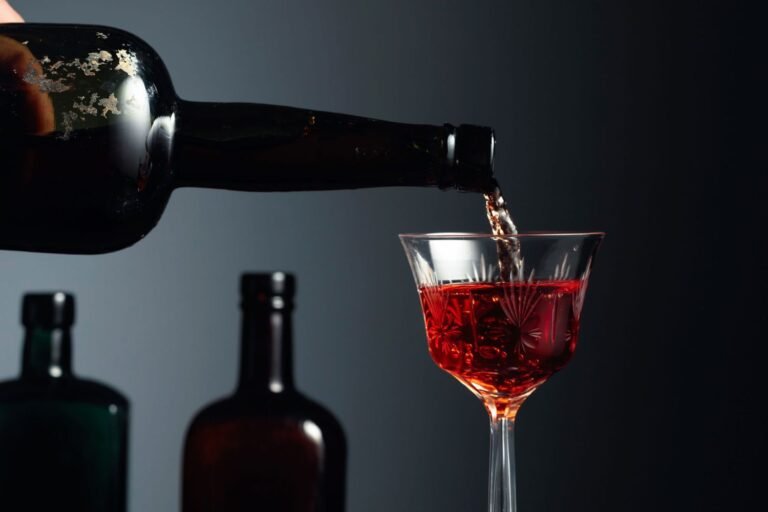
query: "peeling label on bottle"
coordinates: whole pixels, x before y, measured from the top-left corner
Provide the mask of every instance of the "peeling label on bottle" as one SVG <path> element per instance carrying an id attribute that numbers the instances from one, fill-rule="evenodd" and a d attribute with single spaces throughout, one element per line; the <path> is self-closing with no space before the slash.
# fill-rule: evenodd
<path id="1" fill-rule="evenodd" d="M 73 124 L 75 120 L 77 120 L 78 115 L 74 112 L 65 112 L 62 116 L 61 123 L 63 130 L 62 136 L 56 137 L 61 140 L 68 140 L 73 129 Z"/>
<path id="2" fill-rule="evenodd" d="M 98 114 L 98 110 L 95 106 L 98 100 L 98 94 L 92 93 L 87 104 L 85 102 L 85 96 L 81 96 L 79 102 L 77 101 L 73 103 L 73 108 L 79 111 L 84 114 L 94 115 L 94 116 Z"/>
<path id="3" fill-rule="evenodd" d="M 140 75 L 140 62 L 136 53 L 129 48 L 105 50 L 99 48 L 80 57 L 64 59 L 46 55 L 38 59 L 32 58 L 25 69 L 18 71 L 25 83 L 35 86 L 41 93 L 48 94 L 70 92 L 58 98 L 59 106 L 57 115 L 60 133 L 58 139 L 68 140 L 78 128 L 78 123 L 85 122 L 89 116 L 107 119 L 111 116 L 122 116 L 128 108 L 128 113 L 141 107 L 133 95 L 127 99 L 117 92 L 117 83 L 124 83 L 126 74 L 131 81 Z M 102 32 L 98 32 L 97 37 L 105 41 L 109 36 Z M 104 79 L 89 80 L 82 77 L 94 77 L 101 74 Z M 146 93 L 152 95 L 157 93 L 155 88 Z M 114 75 L 125 73 L 122 79 Z"/>
<path id="4" fill-rule="evenodd" d="M 119 49 L 116 53 L 118 59 L 118 63 L 114 69 L 116 70 L 120 70 L 132 77 L 137 75 L 138 71 L 138 59 L 135 53 L 124 49 Z"/>
<path id="5" fill-rule="evenodd" d="M 39 88 L 40 92 L 47 93 L 59 93 L 71 89 L 71 86 L 63 82 L 63 79 L 55 79 L 47 78 L 44 73 L 40 72 L 34 65 L 30 64 L 27 68 L 23 76 L 23 80 L 28 84 L 35 85 Z"/>
<path id="6" fill-rule="evenodd" d="M 106 118 L 108 113 L 111 113 L 118 116 L 121 112 L 118 108 L 118 100 L 116 96 L 112 93 L 108 98 L 99 99 L 98 103 L 103 109 L 101 115 L 102 117 Z"/>
<path id="7" fill-rule="evenodd" d="M 79 69 L 87 76 L 95 76 L 101 66 L 106 63 L 114 61 L 111 53 L 102 49 L 101 51 L 89 53 L 85 61 L 79 64 Z"/>

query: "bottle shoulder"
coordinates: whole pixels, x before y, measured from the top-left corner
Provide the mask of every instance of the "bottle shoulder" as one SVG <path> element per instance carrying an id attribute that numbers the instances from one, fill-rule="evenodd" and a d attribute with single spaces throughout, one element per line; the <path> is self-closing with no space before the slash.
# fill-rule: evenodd
<path id="1" fill-rule="evenodd" d="M 308 397 L 302 396 L 304 405 L 303 407 L 306 412 L 307 410 L 307 418 L 313 420 L 323 430 L 333 429 L 339 432 L 343 435 L 343 428 L 339 420 L 327 407 Z"/>
<path id="2" fill-rule="evenodd" d="M 342 431 L 341 424 L 329 410 L 297 391 L 276 393 L 237 392 L 223 399 L 214 402 L 200 410 L 193 420 L 191 428 L 211 424 L 235 421 L 239 419 L 247 420 L 258 419 L 272 419 L 293 422 L 312 421 L 322 430 L 330 429 Z"/>
<path id="3" fill-rule="evenodd" d="M 73 377 L 50 379 L 17 379 L 0 382 L 0 403 L 6 403 L 36 400 L 90 403 L 95 405 L 116 406 L 125 410 L 130 406 L 128 398 L 117 390 L 107 385 L 94 380 Z"/>

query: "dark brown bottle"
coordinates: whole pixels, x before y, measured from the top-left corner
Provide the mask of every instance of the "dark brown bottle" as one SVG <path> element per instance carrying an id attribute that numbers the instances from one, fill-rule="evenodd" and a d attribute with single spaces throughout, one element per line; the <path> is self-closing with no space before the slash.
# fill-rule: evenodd
<path id="1" fill-rule="evenodd" d="M 246 274 L 241 279 L 241 291 L 243 316 L 240 373 L 239 383 L 234 395 L 205 407 L 195 418 L 188 431 L 184 450 L 182 504 L 184 512 L 252 512 L 343 512 L 345 501 L 346 442 L 342 427 L 330 412 L 297 391 L 293 383 L 291 315 L 295 285 L 294 276 L 284 273 Z"/>
<path id="2" fill-rule="evenodd" d="M 465 125 L 459 127 L 398 124 L 351 116 L 269 105 L 188 102 L 177 98 L 167 70 L 156 53 L 145 42 L 119 29 L 91 26 L 38 24 L 0 24 L 0 249 L 77 253 L 101 253 L 126 247 L 140 240 L 156 225 L 174 188 L 185 186 L 258 191 L 314 190 L 388 186 L 432 186 L 484 192 L 491 187 L 494 137 L 491 129 Z"/>
<path id="3" fill-rule="evenodd" d="M 0 509 L 11 512 L 75 511 L 80 512 L 124 512 L 126 508 L 127 450 L 129 404 L 126 398 L 117 391 L 103 384 L 77 377 L 72 371 L 71 358 L 72 347 L 70 329 L 74 321 L 74 298 L 69 294 L 59 293 L 29 294 L 24 297 L 22 319 L 25 329 L 21 376 L 17 379 L 0 383 Z"/>

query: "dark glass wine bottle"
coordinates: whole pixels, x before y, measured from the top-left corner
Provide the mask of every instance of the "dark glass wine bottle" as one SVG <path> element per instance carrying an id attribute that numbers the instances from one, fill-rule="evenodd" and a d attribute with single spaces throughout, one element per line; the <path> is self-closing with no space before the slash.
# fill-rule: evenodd
<path id="1" fill-rule="evenodd" d="M 261 512 L 343 512 L 345 500 L 346 441 L 341 426 L 330 412 L 297 391 L 293 384 L 291 315 L 295 283 L 293 276 L 282 273 L 244 275 L 241 282 L 243 325 L 239 384 L 234 394 L 203 409 L 194 419 L 187 433 L 184 455 L 182 500 L 184 512 L 243 512 L 257 510 Z"/>
<path id="2" fill-rule="evenodd" d="M 258 191 L 312 190 L 388 186 L 431 186 L 486 192 L 492 189 L 493 131 L 487 128 L 465 125 L 459 127 L 398 124 L 358 117 L 278 106 L 189 102 L 177 98 L 167 70 L 156 53 L 145 42 L 119 29 L 91 26 L 38 24 L 0 24 L 0 249 L 77 253 L 100 253 L 127 247 L 144 237 L 158 221 L 174 188 L 186 186 Z"/>
<path id="3" fill-rule="evenodd" d="M 23 302 L 22 322 L 26 330 L 23 349 L 22 371 L 19 379 L 0 383 L 0 506 L 3 510 L 38 512 L 60 510 L 84 512 L 120 512 L 126 510 L 128 402 L 120 393 L 104 385 L 76 377 L 72 372 L 70 328 L 74 321 L 74 297 L 63 293 L 27 294 Z"/>

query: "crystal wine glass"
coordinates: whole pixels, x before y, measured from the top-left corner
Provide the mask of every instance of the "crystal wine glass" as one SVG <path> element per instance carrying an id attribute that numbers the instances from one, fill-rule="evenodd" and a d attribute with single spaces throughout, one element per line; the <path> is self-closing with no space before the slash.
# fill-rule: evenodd
<path id="1" fill-rule="evenodd" d="M 486 234 L 414 234 L 400 235 L 416 282 L 424 316 L 429 352 L 435 363 L 462 383 L 483 401 L 491 422 L 491 443 L 489 485 L 489 512 L 512 512 L 516 511 L 513 429 L 517 412 L 524 401 L 533 391 L 570 360 L 578 342 L 579 322 L 593 260 L 604 233 L 533 233 L 502 237 Z"/>

